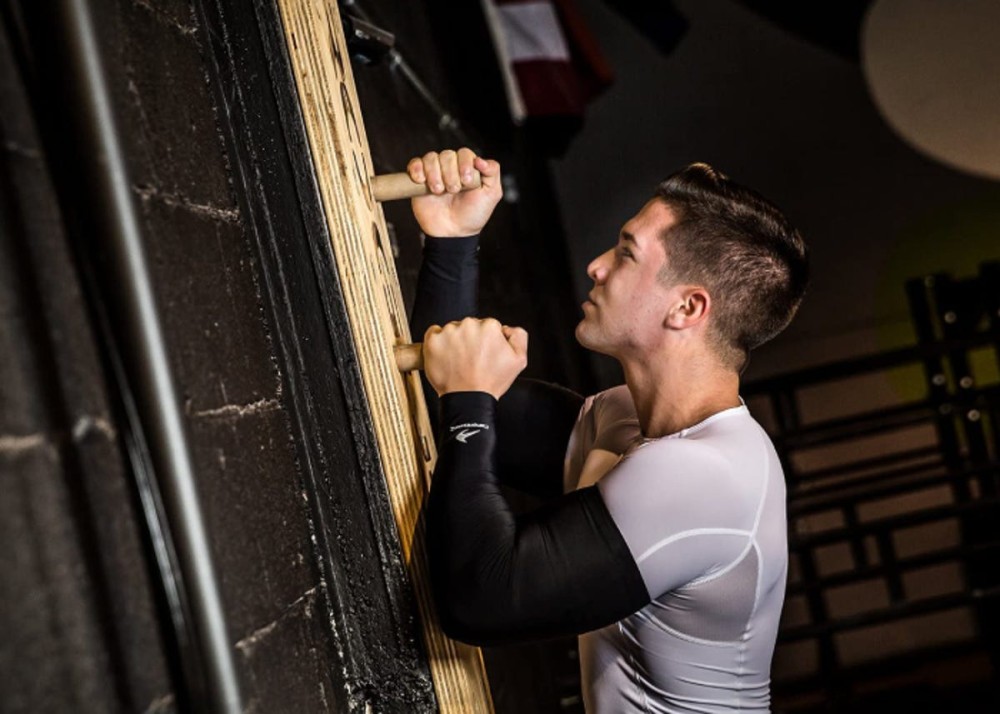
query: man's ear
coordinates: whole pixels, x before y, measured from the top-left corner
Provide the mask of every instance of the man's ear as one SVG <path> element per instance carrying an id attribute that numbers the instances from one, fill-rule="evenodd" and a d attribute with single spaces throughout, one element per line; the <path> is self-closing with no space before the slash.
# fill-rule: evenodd
<path id="1" fill-rule="evenodd" d="M 672 296 L 664 323 L 666 327 L 673 329 L 686 329 L 701 323 L 707 318 L 711 310 L 711 298 L 706 289 L 700 286 L 689 285 L 691 286 L 678 286 L 676 293 Z"/>

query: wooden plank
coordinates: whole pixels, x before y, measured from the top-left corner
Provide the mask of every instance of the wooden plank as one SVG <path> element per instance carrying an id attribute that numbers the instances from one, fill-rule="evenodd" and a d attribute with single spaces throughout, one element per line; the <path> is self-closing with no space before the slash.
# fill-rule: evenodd
<path id="1" fill-rule="evenodd" d="M 381 207 L 374 199 L 371 188 L 372 164 L 337 5 L 334 0 L 278 0 L 288 49 L 348 314 L 402 549 L 409 568 L 420 611 L 426 647 L 440 711 L 468 713 L 493 712 L 481 651 L 446 638 L 438 626 L 431 598 L 419 519 L 436 456 L 418 373 L 401 374 L 395 364 L 393 347 L 411 341 L 395 268 L 387 242 L 388 233 Z"/>

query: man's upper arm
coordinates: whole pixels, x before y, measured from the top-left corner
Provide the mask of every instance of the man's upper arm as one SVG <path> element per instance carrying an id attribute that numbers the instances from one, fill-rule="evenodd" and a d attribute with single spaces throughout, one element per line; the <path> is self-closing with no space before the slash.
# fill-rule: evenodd
<path id="1" fill-rule="evenodd" d="M 731 564 L 746 548 L 751 536 L 753 514 L 739 494 L 732 467 L 711 447 L 684 439 L 669 439 L 645 445 L 622 461 L 597 484 L 604 501 L 629 548 L 650 594 L 654 598 Z"/>
<path id="2" fill-rule="evenodd" d="M 552 500 L 527 514 L 515 515 L 500 490 L 496 470 L 496 400 L 484 392 L 451 393 L 442 398 L 443 436 L 428 502 L 427 537 L 431 582 L 443 629 L 452 636 L 477 645 L 587 632 L 631 614 L 649 601 L 649 595 L 628 548 L 596 488 L 581 489 Z M 474 424 L 477 432 L 462 441 L 454 435 Z"/>

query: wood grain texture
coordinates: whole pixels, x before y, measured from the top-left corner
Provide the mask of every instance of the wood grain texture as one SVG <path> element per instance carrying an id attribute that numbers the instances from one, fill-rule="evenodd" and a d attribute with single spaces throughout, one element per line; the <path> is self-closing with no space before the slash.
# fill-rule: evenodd
<path id="1" fill-rule="evenodd" d="M 494 711 L 480 651 L 447 638 L 439 629 L 431 600 L 420 517 L 436 455 L 418 373 L 401 374 L 396 365 L 394 346 L 411 342 L 404 306 L 387 238 L 388 233 L 381 207 L 374 199 L 369 179 L 373 169 L 338 10 L 335 0 L 278 0 L 287 44 L 348 314 L 402 549 L 409 568 L 420 611 L 426 647 L 440 711 L 467 714 Z"/>

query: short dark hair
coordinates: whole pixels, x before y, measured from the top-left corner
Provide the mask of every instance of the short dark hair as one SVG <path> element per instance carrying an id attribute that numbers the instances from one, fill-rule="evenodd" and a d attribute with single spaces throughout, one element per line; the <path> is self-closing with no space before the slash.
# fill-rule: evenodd
<path id="1" fill-rule="evenodd" d="M 662 278 L 667 282 L 695 282 L 707 288 L 713 299 L 713 336 L 723 360 L 740 372 L 746 367 L 750 351 L 774 337 L 788 325 L 802 301 L 808 280 L 808 254 L 803 238 L 776 206 L 752 190 L 738 184 L 705 163 L 694 163 L 673 174 L 659 184 L 654 195 L 672 208 L 676 221 L 661 235 L 669 259 Z"/>

